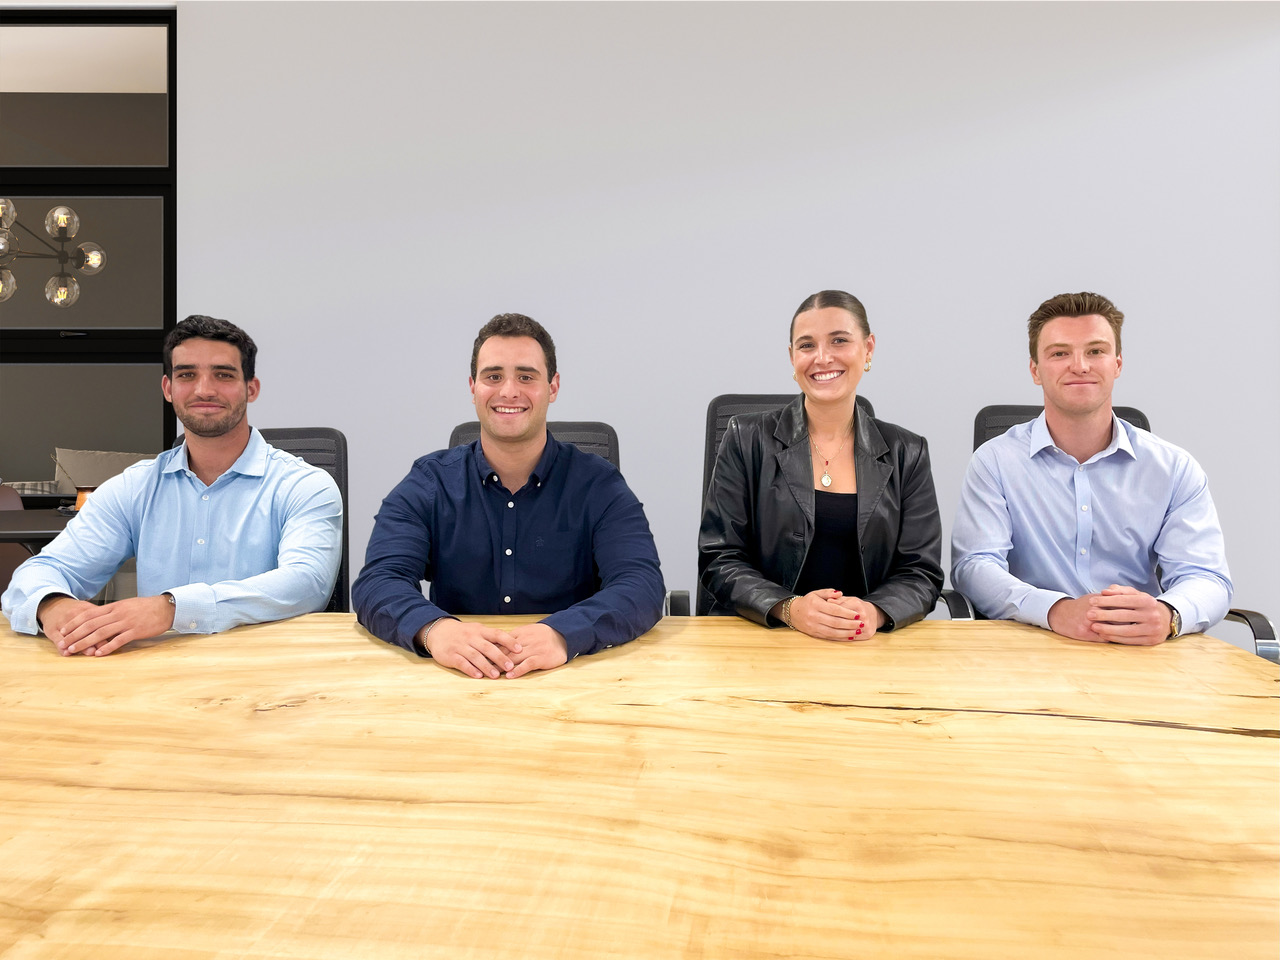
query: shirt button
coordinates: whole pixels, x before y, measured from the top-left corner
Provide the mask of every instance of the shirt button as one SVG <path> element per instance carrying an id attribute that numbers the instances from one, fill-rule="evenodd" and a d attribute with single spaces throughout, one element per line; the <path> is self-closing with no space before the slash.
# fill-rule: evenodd
<path id="1" fill-rule="evenodd" d="M 198 538 L 197 543 L 201 545 L 205 544 L 205 540 L 203 539 L 199 539 Z"/>
<path id="2" fill-rule="evenodd" d="M 541 482 L 537 480 L 536 484 L 537 488 L 541 486 Z"/>
<path id="3" fill-rule="evenodd" d="M 1085 555 L 1087 554 L 1087 550 L 1083 548 L 1079 551 L 1081 555 Z"/>
<path id="4" fill-rule="evenodd" d="M 207 501 L 209 500 L 209 496 L 206 494 L 202 496 L 202 500 Z"/>
<path id="5" fill-rule="evenodd" d="M 491 482 L 498 482 L 499 479 L 497 475 L 493 474 L 490 478 Z"/>
<path id="6" fill-rule="evenodd" d="M 1081 507 L 1082 511 L 1088 511 L 1089 508 L 1088 505 L 1082 505 Z"/>
<path id="7" fill-rule="evenodd" d="M 507 603 L 511 603 L 511 599 L 509 595 L 504 597 L 504 602 Z"/>
<path id="8" fill-rule="evenodd" d="M 513 501 L 509 501 L 507 505 L 508 505 L 509 509 L 514 507 L 514 503 Z"/>
<path id="9" fill-rule="evenodd" d="M 195 621 L 191 621 L 188 628 L 193 630 L 196 629 L 197 625 Z"/>
<path id="10" fill-rule="evenodd" d="M 509 548 L 504 551 L 507 556 L 511 556 L 513 551 Z"/>

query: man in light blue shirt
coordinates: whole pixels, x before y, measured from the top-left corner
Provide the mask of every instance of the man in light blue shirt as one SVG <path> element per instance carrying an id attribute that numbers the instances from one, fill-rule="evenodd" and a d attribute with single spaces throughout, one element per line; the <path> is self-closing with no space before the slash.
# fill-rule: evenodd
<path id="1" fill-rule="evenodd" d="M 1062 294 L 1043 303 L 1028 321 L 1031 375 L 1044 392 L 1045 411 L 1037 420 L 1016 426 L 976 450 L 967 471 L 952 536 L 952 582 L 984 616 L 1024 621 L 1079 640 L 1153 645 L 1182 633 L 1199 632 L 1222 619 L 1229 607 L 1232 591 L 1220 525 L 1203 470 L 1187 452 L 1117 418 L 1112 411 L 1112 386 L 1123 365 L 1119 342 L 1124 315 L 1106 298 L 1093 293 Z"/>
<path id="2" fill-rule="evenodd" d="M 342 500 L 329 474 L 267 444 L 246 420 L 246 405 L 256 399 L 261 385 L 254 375 L 256 344 L 233 323 L 196 315 L 180 322 L 165 340 L 162 389 L 185 428 L 184 445 L 126 469 L 94 492 L 79 514 L 45 550 L 19 567 L 2 599 L 3 611 L 16 631 L 31 634 L 43 630 L 62 654 L 106 655 L 137 639 L 153 637 L 172 629 L 185 633 L 214 633 L 240 624 L 276 620 L 323 609 L 335 585 L 342 546 Z M 130 556 L 137 558 L 139 596 L 100 606 L 87 602 Z"/>

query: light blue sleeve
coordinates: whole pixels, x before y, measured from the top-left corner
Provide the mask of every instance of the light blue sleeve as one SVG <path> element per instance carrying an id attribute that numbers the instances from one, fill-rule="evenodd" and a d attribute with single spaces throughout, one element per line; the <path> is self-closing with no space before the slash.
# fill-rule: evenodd
<path id="1" fill-rule="evenodd" d="M 147 472 L 131 473 L 131 469 L 108 480 L 93 493 L 62 533 L 38 554 L 23 563 L 15 572 L 0 603 L 15 632 L 35 635 L 40 629 L 36 616 L 41 601 L 52 594 L 63 594 L 85 601 L 99 592 L 124 562 L 135 555 L 135 504 L 138 498 L 136 476 L 147 477 Z"/>
<path id="2" fill-rule="evenodd" d="M 175 598 L 174 630 L 183 633 L 217 633 L 242 624 L 275 621 L 325 609 L 338 575 L 343 545 L 342 498 L 334 480 L 322 470 L 310 469 L 283 485 L 277 493 L 284 519 L 274 569 L 240 580 L 227 580 L 211 584 L 195 583 L 167 590 Z"/>
<path id="3" fill-rule="evenodd" d="M 1013 547 L 1012 520 L 995 456 L 984 446 L 975 453 L 968 466 L 953 527 L 951 576 L 953 586 L 972 601 L 978 611 L 991 619 L 1012 619 L 1049 629 L 1048 612 L 1055 602 L 1069 597 L 1062 592 L 1036 587 L 1010 574 L 1008 556 Z"/>
<path id="4" fill-rule="evenodd" d="M 1233 589 L 1225 555 L 1225 548 L 1219 520 L 1204 470 L 1188 455 L 1176 484 L 1173 498 L 1153 548 L 1159 562 L 1161 594 L 1158 598 L 1174 606 L 1182 617 L 1182 633 L 1202 632 L 1222 619 L 1229 610 Z"/>

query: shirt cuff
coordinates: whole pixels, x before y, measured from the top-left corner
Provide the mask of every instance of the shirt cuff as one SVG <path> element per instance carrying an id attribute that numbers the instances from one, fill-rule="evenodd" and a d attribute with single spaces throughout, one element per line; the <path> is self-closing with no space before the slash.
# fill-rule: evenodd
<path id="1" fill-rule="evenodd" d="M 545 617 L 540 621 L 558 633 L 565 639 L 567 662 L 591 650 L 594 644 L 594 633 L 589 624 L 585 626 L 580 622 L 582 618 L 574 613 L 572 607 Z"/>
<path id="2" fill-rule="evenodd" d="M 1049 610 L 1059 600 L 1072 599 L 1069 595 L 1056 591 L 1035 588 L 1031 590 L 1018 605 L 1019 620 L 1038 626 L 1046 630 L 1051 630 L 1049 623 Z"/>
<path id="3" fill-rule="evenodd" d="M 216 610 L 216 603 L 212 586 L 208 584 L 196 583 L 164 590 L 174 598 L 174 617 L 171 629 L 179 633 L 206 634 L 218 632 L 214 621 Z"/>
<path id="4" fill-rule="evenodd" d="M 58 595 L 70 597 L 66 590 L 54 586 L 39 589 L 29 598 L 27 603 L 14 612 L 14 618 L 11 622 L 11 627 L 17 632 L 25 634 L 36 635 L 43 633 L 38 617 L 39 605 L 48 597 Z"/>

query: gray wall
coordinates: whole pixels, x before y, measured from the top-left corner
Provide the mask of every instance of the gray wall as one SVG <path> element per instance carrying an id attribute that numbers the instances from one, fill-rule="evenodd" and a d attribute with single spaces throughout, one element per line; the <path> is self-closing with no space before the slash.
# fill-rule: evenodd
<path id="1" fill-rule="evenodd" d="M 607 419 L 619 429 L 625 475 L 647 506 L 669 587 L 693 587 L 706 401 L 722 392 L 783 392 L 793 388 L 785 348 L 788 317 L 807 293 L 842 286 L 864 299 L 878 343 L 875 368 L 862 384 L 882 416 L 928 436 L 948 540 L 976 408 L 991 402 L 1039 402 L 1027 371 L 1024 318 L 1045 297 L 1087 288 L 1110 295 L 1128 315 L 1117 401 L 1145 408 L 1158 433 L 1190 449 L 1208 470 L 1224 524 L 1239 603 L 1280 615 L 1277 490 L 1280 204 L 1280 6 L 1273 4 L 407 4 L 183 4 L 179 5 L 179 314 L 206 312 L 240 321 L 260 342 L 263 391 L 251 417 L 259 426 L 336 424 L 352 443 L 352 555 L 358 569 L 379 501 L 418 455 L 445 445 L 453 423 L 472 418 L 466 380 L 471 337 L 488 316 L 513 309 L 544 321 L 558 341 L 563 384 L 552 418 Z"/>

